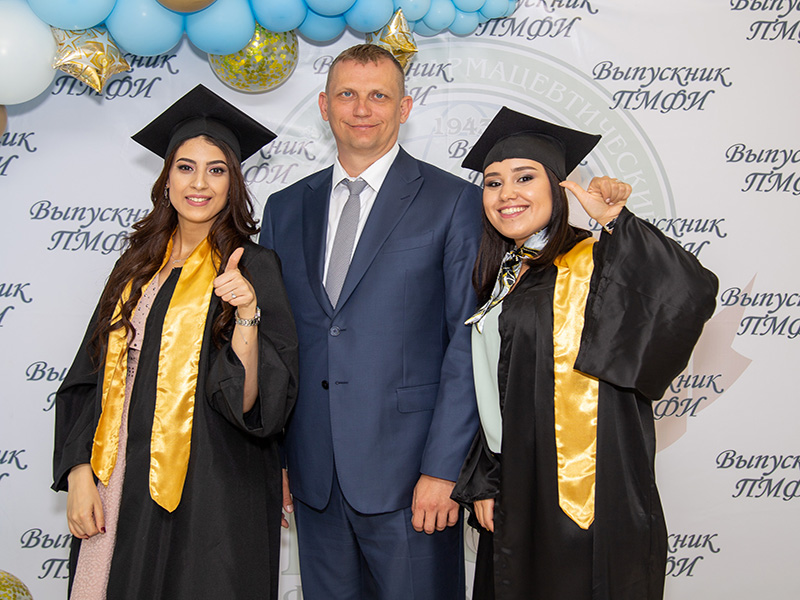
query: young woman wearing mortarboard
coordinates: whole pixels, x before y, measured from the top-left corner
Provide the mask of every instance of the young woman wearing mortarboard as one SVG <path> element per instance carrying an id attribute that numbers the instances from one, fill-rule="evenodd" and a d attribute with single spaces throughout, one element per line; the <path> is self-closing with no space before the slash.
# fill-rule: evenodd
<path id="1" fill-rule="evenodd" d="M 687 363 L 704 324 L 714 311 L 718 280 L 691 255 L 624 207 L 632 187 L 607 177 L 593 179 L 586 190 L 565 178 L 601 139 L 502 108 L 461 165 L 484 174 L 484 232 L 472 280 L 482 305 L 471 319 L 473 363 L 481 426 L 452 496 L 473 511 L 470 521 L 480 532 L 473 600 L 655 600 L 663 597 L 668 535 L 654 479 L 655 437 L 651 401 L 658 400 Z M 573 193 L 590 217 L 603 226 L 599 241 L 568 223 L 568 205 L 564 187 Z"/>
<path id="2" fill-rule="evenodd" d="M 249 241 L 258 230 L 240 163 L 275 137 L 269 130 L 202 86 L 195 87 L 133 138 L 166 160 L 151 191 L 152 211 L 134 226 L 127 247 L 111 273 L 71 369 L 57 392 L 53 489 L 68 491 L 67 516 L 73 542 L 70 558 L 71 599 L 120 599 L 277 598 L 281 509 L 281 473 L 276 441 L 295 402 L 297 374 L 297 340 L 276 254 Z"/>

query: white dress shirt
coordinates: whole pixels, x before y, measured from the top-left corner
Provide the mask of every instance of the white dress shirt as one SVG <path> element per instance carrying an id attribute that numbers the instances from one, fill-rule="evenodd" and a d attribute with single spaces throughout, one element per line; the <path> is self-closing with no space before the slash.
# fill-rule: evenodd
<path id="1" fill-rule="evenodd" d="M 323 281 L 327 280 L 330 257 L 339 221 L 349 194 L 347 186 L 342 183 L 343 178 L 353 180 L 361 178 L 368 184 L 359 195 L 360 205 L 359 218 L 353 248 L 354 252 L 359 240 L 378 193 L 389 170 L 399 151 L 399 146 L 396 142 L 389 151 L 377 160 L 356 178 L 350 177 L 340 163 L 338 157 L 333 166 L 331 197 L 329 201 L 328 219 L 326 237 L 325 266 L 323 276 Z"/>

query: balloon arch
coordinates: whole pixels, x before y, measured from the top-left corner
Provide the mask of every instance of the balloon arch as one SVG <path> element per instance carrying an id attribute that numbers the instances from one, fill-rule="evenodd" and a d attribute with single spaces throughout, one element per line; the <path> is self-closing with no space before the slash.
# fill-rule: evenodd
<path id="1" fill-rule="evenodd" d="M 232 88 L 246 92 L 263 92 L 277 87 L 291 75 L 297 62 L 297 34 L 313 42 L 326 43 L 335 40 L 348 28 L 353 32 L 405 37 L 413 46 L 412 35 L 433 36 L 443 31 L 467 36 L 486 21 L 511 15 L 516 8 L 517 0 L 0 0 L 0 135 L 5 129 L 7 120 L 4 105 L 19 104 L 31 100 L 48 89 L 58 69 L 68 73 L 100 92 L 109 78 L 130 68 L 124 57 L 128 55 L 153 56 L 165 53 L 178 44 L 184 34 L 195 47 L 209 55 L 209 64 L 221 81 Z"/>

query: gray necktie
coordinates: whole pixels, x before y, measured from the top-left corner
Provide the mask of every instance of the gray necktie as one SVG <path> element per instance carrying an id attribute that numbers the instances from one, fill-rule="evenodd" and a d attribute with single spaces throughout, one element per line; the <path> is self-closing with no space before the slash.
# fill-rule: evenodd
<path id="1" fill-rule="evenodd" d="M 368 184 L 362 179 L 351 181 L 347 179 L 342 181 L 349 188 L 349 196 L 345 204 L 340 218 L 332 247 L 325 287 L 327 293 L 332 305 L 336 306 L 349 267 L 360 214 L 360 202 L 359 195 Z"/>

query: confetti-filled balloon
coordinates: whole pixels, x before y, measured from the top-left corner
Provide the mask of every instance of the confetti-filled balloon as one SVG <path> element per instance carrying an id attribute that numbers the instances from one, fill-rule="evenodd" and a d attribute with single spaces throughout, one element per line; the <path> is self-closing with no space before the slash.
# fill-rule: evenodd
<path id="1" fill-rule="evenodd" d="M 4 134 L 7 124 L 7 111 L 4 105 L 0 105 L 0 134 Z"/>
<path id="2" fill-rule="evenodd" d="M 35 15 L 25 0 L 1 0 L 0 5 L 0 104 L 8 105 L 22 103 L 32 99 L 46 90 L 50 85 L 55 75 L 52 62 L 57 48 L 49 27 Z"/>
<path id="3" fill-rule="evenodd" d="M 108 79 L 113 75 L 130 70 L 130 66 L 124 58 L 120 49 L 116 46 L 105 28 L 98 27 L 79 31 L 55 29 L 52 30 L 58 46 L 53 66 L 69 74 L 93 88 L 96 92 L 101 92 Z"/>
<path id="4" fill-rule="evenodd" d="M 244 48 L 235 54 L 221 55 L 209 54 L 208 59 L 213 71 L 222 82 L 236 90 L 253 93 L 269 91 L 283 83 L 292 73 L 297 63 L 298 55 L 297 36 L 291 31 L 280 33 L 270 32 L 257 24 L 254 36 Z"/>
<path id="5" fill-rule="evenodd" d="M 176 12 L 187 13 L 195 12 L 203 9 L 212 4 L 216 0 L 158 0 L 159 3 L 165 7 Z"/>
<path id="6" fill-rule="evenodd" d="M 0 599 L 5 600 L 33 600 L 29 590 L 25 584 L 15 576 L 0 569 Z"/>
<path id="7" fill-rule="evenodd" d="M 394 14 L 388 24 L 379 31 L 366 35 L 366 42 L 380 46 L 390 51 L 404 69 L 417 51 L 417 46 L 415 42 L 408 23 L 405 17 L 402 9 L 398 9 Z"/>

